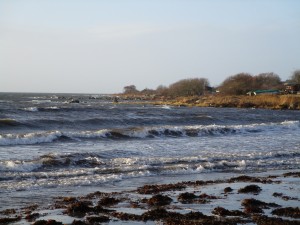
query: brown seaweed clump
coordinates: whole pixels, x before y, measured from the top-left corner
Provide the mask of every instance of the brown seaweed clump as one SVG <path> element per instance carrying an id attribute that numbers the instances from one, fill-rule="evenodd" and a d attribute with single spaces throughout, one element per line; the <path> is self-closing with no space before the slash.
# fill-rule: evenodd
<path id="1" fill-rule="evenodd" d="M 180 183 L 176 183 L 178 184 L 171 184 L 153 185 L 144 185 L 144 186 L 137 189 L 137 192 L 140 194 L 158 194 L 160 192 L 170 191 L 179 190 L 179 191 L 187 187 L 186 186 Z"/>
<path id="2" fill-rule="evenodd" d="M 25 212 L 26 214 L 30 214 L 30 213 L 38 208 L 38 205 L 37 204 L 33 204 L 28 206 L 27 206 L 23 208 L 22 208 Z"/>
<path id="3" fill-rule="evenodd" d="M 253 221 L 258 225 L 298 225 L 300 224 L 299 221 L 285 220 L 281 218 L 276 218 L 265 216 L 257 215 L 252 217 Z"/>
<path id="4" fill-rule="evenodd" d="M 186 192 L 185 193 L 181 193 L 178 197 L 178 201 L 182 203 L 183 204 L 187 204 L 193 202 L 193 200 L 197 198 L 197 196 L 195 194 Z"/>
<path id="5" fill-rule="evenodd" d="M 234 190 L 230 187 L 226 187 L 225 189 L 224 187 L 224 193 L 226 194 L 232 192 Z"/>
<path id="6" fill-rule="evenodd" d="M 252 199 L 244 199 L 241 204 L 245 207 L 244 211 L 246 214 L 250 214 L 263 213 L 263 210 L 261 209 L 268 209 L 270 207 L 279 207 L 279 205 L 275 203 L 268 203 L 251 198 Z"/>
<path id="7" fill-rule="evenodd" d="M 283 194 L 283 193 L 274 192 L 273 195 L 275 197 L 280 197 L 282 199 L 286 201 L 291 200 L 299 200 L 299 198 L 292 197 L 284 195 Z"/>
<path id="8" fill-rule="evenodd" d="M 35 220 L 39 217 L 40 217 L 40 214 L 38 213 L 30 213 L 32 214 L 27 214 L 25 218 L 27 221 L 31 222 Z"/>
<path id="9" fill-rule="evenodd" d="M 35 225 L 63 225 L 63 224 L 62 222 L 58 222 L 55 220 L 39 220 L 34 223 L 32 224 Z"/>
<path id="10" fill-rule="evenodd" d="M 21 219 L 21 217 L 19 216 L 15 216 L 17 217 L 8 217 L 0 218 L 0 224 L 4 224 L 20 221 Z"/>
<path id="11" fill-rule="evenodd" d="M 201 199 L 221 199 L 219 197 L 211 195 L 208 195 L 205 193 L 202 194 L 198 197 Z"/>
<path id="12" fill-rule="evenodd" d="M 229 219 L 219 218 L 211 216 L 205 216 L 201 218 L 192 219 L 187 217 L 185 214 L 181 219 L 175 218 L 169 218 L 165 220 L 164 221 L 163 225 L 232 225 L 243 224 L 251 221 L 246 221 L 242 219 L 238 218 L 231 218 Z"/>
<path id="13" fill-rule="evenodd" d="M 207 216 L 200 212 L 194 212 L 192 211 L 188 213 L 183 215 L 184 217 L 184 219 L 189 220 L 198 220 L 203 219 L 210 218 L 212 217 Z"/>
<path id="14" fill-rule="evenodd" d="M 63 197 L 61 201 L 65 203 L 73 203 L 77 201 L 77 198 L 73 197 L 64 197 L 64 199 Z"/>
<path id="15" fill-rule="evenodd" d="M 238 193 L 251 193 L 256 194 L 260 193 L 262 189 L 258 186 L 256 185 L 247 185 L 249 186 L 245 186 L 245 187 L 238 190 Z"/>
<path id="16" fill-rule="evenodd" d="M 7 215 L 16 214 L 16 210 L 14 209 L 5 209 L 7 210 L 0 211 L 1 214 Z"/>
<path id="17" fill-rule="evenodd" d="M 180 194 L 178 197 L 178 201 L 182 203 L 182 204 L 197 203 L 201 204 L 205 204 L 211 201 L 208 200 L 214 199 L 218 199 L 218 197 L 210 195 L 205 194 L 205 193 L 198 196 L 192 193 L 185 192 L 185 193 Z"/>
<path id="18" fill-rule="evenodd" d="M 68 215 L 78 217 L 82 217 L 88 212 L 90 212 L 94 210 L 91 206 L 90 208 L 91 202 L 80 201 L 75 203 L 74 203 L 68 206 L 67 210 L 66 211 Z"/>
<path id="19" fill-rule="evenodd" d="M 256 206 L 245 206 L 244 213 L 247 214 L 263 214 L 264 212 L 260 207 Z"/>
<path id="20" fill-rule="evenodd" d="M 234 177 L 229 179 L 228 181 L 229 183 L 236 182 L 248 182 L 263 183 L 263 184 L 268 183 L 273 183 L 273 181 L 271 179 L 267 178 L 263 178 L 247 176 L 248 175 L 241 175 L 243 176 Z"/>
<path id="21" fill-rule="evenodd" d="M 212 212 L 212 214 L 224 217 L 227 216 L 244 216 L 242 217 L 246 216 L 246 214 L 238 210 L 228 210 L 222 207 L 216 207 Z"/>
<path id="22" fill-rule="evenodd" d="M 119 212 L 113 212 L 111 215 L 121 220 L 126 221 L 130 220 L 133 221 L 152 221 L 163 220 L 166 225 L 165 221 L 177 221 L 179 225 L 180 224 L 183 224 L 182 221 L 193 221 L 206 219 L 210 218 L 214 218 L 215 217 L 210 217 L 205 215 L 200 212 L 191 212 L 186 214 L 182 214 L 174 212 L 170 212 L 163 208 L 159 207 L 156 208 L 148 211 L 140 215 L 131 214 Z"/>
<path id="23" fill-rule="evenodd" d="M 87 220 L 88 224 L 96 224 L 105 222 L 109 222 L 110 221 L 109 217 L 105 216 L 89 216 L 91 217 L 86 217 L 86 222 Z"/>
<path id="24" fill-rule="evenodd" d="M 72 224 L 70 225 L 86 225 L 88 224 L 80 220 L 73 220 Z"/>
<path id="25" fill-rule="evenodd" d="M 179 213 L 174 212 L 170 212 L 163 208 L 157 208 L 148 211 L 142 214 L 142 220 L 145 221 L 149 220 L 153 221 L 158 220 L 170 218 L 177 219 L 175 218 L 180 218 L 183 216 Z"/>
<path id="26" fill-rule="evenodd" d="M 290 217 L 295 218 L 300 218 L 300 211 L 299 207 L 294 208 L 292 207 L 287 207 L 285 208 L 279 208 L 272 211 L 272 213 L 273 215 L 282 216 Z"/>
<path id="27" fill-rule="evenodd" d="M 170 197 L 159 194 L 157 195 L 155 195 L 147 201 L 148 204 L 152 206 L 160 206 L 169 205 L 172 201 L 172 199 Z"/>
<path id="28" fill-rule="evenodd" d="M 286 177 L 300 177 L 300 172 L 291 172 L 287 173 L 284 173 L 283 176 Z"/>
<path id="29" fill-rule="evenodd" d="M 102 197 L 107 195 L 108 194 L 103 192 L 97 191 L 92 193 L 91 193 L 87 195 L 86 196 L 87 199 L 92 199 L 98 197 Z"/>
<path id="30" fill-rule="evenodd" d="M 259 207 L 262 208 L 266 208 L 266 209 L 270 207 L 279 207 L 281 206 L 275 203 L 268 203 L 258 200 L 252 198 L 250 199 L 245 199 L 242 201 L 242 205 L 246 207 L 249 206 Z"/>
<path id="31" fill-rule="evenodd" d="M 261 180 L 260 179 L 256 177 L 252 177 L 244 175 L 236 177 L 234 177 L 229 179 L 229 182 L 261 182 Z"/>
<path id="32" fill-rule="evenodd" d="M 120 201 L 121 200 L 111 197 L 105 197 L 101 199 L 98 203 L 98 205 L 109 206 L 115 205 L 119 203 Z"/>

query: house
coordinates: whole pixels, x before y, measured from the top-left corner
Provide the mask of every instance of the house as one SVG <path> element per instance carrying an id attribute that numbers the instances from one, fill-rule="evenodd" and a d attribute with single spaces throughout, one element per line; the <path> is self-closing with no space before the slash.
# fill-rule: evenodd
<path id="1" fill-rule="evenodd" d="M 285 88 L 284 92 L 287 94 L 297 94 L 297 92 L 300 92 L 300 84 L 295 83 L 291 82 L 287 82 L 285 83 L 284 84 Z"/>

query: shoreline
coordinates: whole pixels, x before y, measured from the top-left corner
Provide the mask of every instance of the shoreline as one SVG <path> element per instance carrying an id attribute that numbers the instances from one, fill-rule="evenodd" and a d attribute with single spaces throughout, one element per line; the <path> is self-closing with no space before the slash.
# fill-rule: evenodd
<path id="1" fill-rule="evenodd" d="M 122 94 L 113 96 L 118 96 L 119 102 L 117 103 L 126 103 L 128 102 L 138 104 L 142 104 L 146 103 L 156 105 L 164 105 L 184 107 L 209 107 L 236 108 L 257 108 L 261 109 L 284 110 L 300 110 L 300 95 L 269 95 L 247 96 L 233 96 L 211 95 L 198 96 L 182 97 L 173 97 L 175 98 L 160 96 L 159 98 L 158 96 L 154 97 L 141 95 L 127 95 Z"/>
<path id="2" fill-rule="evenodd" d="M 185 176 L 185 180 L 172 183 L 152 183 L 134 188 L 121 191 L 103 191 L 99 186 L 99 191 L 77 196 L 57 196 L 45 207 L 34 204 L 18 209 L 8 209 L 0 212 L 0 223 L 15 224 L 48 224 L 109 224 L 113 225 L 120 224 L 164 224 L 168 225 L 179 224 L 300 224 L 300 199 L 298 195 L 300 191 L 299 183 L 300 171 L 294 170 L 288 172 L 284 170 L 250 174 L 232 174 L 227 177 L 221 174 L 213 179 L 196 180 L 190 180 Z"/>

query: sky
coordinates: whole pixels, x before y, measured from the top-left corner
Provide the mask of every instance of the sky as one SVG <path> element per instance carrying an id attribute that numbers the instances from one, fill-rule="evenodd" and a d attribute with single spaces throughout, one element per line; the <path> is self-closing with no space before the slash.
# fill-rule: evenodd
<path id="1" fill-rule="evenodd" d="M 39 92 L 62 93 L 120 93 L 126 85 L 135 85 L 139 91 L 148 88 L 155 89 L 160 85 L 167 86 L 182 79 L 193 78 L 207 78 L 213 87 L 220 84 L 228 77 L 244 71 L 253 75 L 268 72 L 274 72 L 284 80 L 288 79 L 296 69 L 300 69 L 300 0 L 294 0 L 100 0 L 0 0 L 0 92 Z"/>

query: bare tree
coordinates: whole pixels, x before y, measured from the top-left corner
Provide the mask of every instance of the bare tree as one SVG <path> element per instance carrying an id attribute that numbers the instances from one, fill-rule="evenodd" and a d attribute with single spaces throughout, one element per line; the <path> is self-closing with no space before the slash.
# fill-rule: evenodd
<path id="1" fill-rule="evenodd" d="M 156 94 L 163 96 L 168 96 L 169 95 L 168 92 L 169 91 L 167 87 L 162 85 L 159 85 L 156 90 Z"/>
<path id="2" fill-rule="evenodd" d="M 253 88 L 257 90 L 260 89 L 275 89 L 282 88 L 282 83 L 280 78 L 277 74 L 270 72 L 272 73 L 262 73 L 253 77 Z"/>
<path id="3" fill-rule="evenodd" d="M 229 77 L 223 81 L 223 82 L 219 87 L 219 89 L 222 94 L 231 95 L 243 95 L 247 93 L 249 91 L 253 89 L 253 78 L 250 74 L 246 73 L 240 73 Z"/>
<path id="4" fill-rule="evenodd" d="M 146 95 L 151 95 L 156 94 L 156 91 L 148 88 L 146 88 L 141 91 L 140 92 L 141 94 Z"/>
<path id="5" fill-rule="evenodd" d="M 125 86 L 124 89 L 124 94 L 135 94 L 139 92 L 136 88 L 136 86 L 134 85 L 128 85 L 130 86 Z"/>
<path id="6" fill-rule="evenodd" d="M 291 78 L 292 81 L 298 84 L 300 84 L 300 70 L 295 70 L 292 75 Z"/>
<path id="7" fill-rule="evenodd" d="M 209 83 L 207 79 L 203 78 L 194 78 L 192 79 L 187 79 L 181 80 L 170 85 L 168 91 L 169 95 L 176 97 L 177 96 L 190 96 L 201 95 L 203 94 L 205 90 L 205 86 L 209 85 Z"/>

